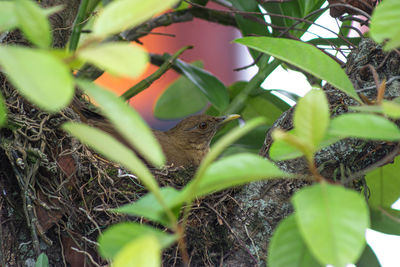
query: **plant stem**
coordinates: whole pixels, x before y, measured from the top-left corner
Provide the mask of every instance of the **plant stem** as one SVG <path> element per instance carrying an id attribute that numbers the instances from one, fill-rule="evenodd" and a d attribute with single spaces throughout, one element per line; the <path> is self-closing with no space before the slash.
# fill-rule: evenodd
<path id="1" fill-rule="evenodd" d="M 192 48 L 192 46 L 185 46 L 177 51 L 174 55 L 170 56 L 160 67 L 160 68 L 149 76 L 138 83 L 123 93 L 121 96 L 124 100 L 128 100 L 134 96 L 141 92 L 150 86 L 154 81 L 158 79 L 168 70 L 173 66 L 173 62 L 186 50 Z"/>
<path id="2" fill-rule="evenodd" d="M 74 22 L 73 28 L 69 43 L 69 51 L 75 51 L 78 45 L 82 28 L 83 26 L 83 22 L 86 18 L 86 12 L 89 0 L 82 0 L 80 4 L 77 16 Z"/>
<path id="3" fill-rule="evenodd" d="M 227 108 L 224 112 L 224 114 L 230 114 L 239 113 L 242 108 L 243 108 L 248 97 L 253 91 L 260 87 L 260 86 L 265 79 L 280 63 L 280 61 L 275 59 L 269 65 L 268 61 L 270 57 L 264 54 L 260 59 L 261 65 L 260 63 L 259 70 L 257 73 L 247 84 L 239 94 L 235 97 Z"/>

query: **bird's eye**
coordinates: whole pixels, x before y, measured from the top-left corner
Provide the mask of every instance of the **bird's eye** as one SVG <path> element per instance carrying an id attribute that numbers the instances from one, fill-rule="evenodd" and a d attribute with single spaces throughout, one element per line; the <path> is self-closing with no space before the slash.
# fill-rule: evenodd
<path id="1" fill-rule="evenodd" d="M 201 122 L 198 126 L 199 128 L 203 130 L 207 128 L 208 126 L 209 125 L 205 122 Z"/>

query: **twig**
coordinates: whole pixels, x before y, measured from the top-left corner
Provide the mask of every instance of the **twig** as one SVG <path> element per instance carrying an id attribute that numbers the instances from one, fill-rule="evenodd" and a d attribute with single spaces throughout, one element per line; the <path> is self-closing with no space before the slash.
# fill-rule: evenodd
<path id="1" fill-rule="evenodd" d="M 400 223 L 400 218 L 398 218 L 392 215 L 381 207 L 378 207 L 379 210 L 385 215 L 394 221 L 398 223 Z"/>
<path id="2" fill-rule="evenodd" d="M 254 261 L 257 265 L 259 263 L 258 261 L 250 251 L 246 245 L 239 237 L 232 228 L 222 215 L 221 216 L 217 210 L 207 203 L 204 203 L 207 207 L 213 211 L 224 223 L 228 228 L 229 230 L 234 236 L 238 242 L 250 256 Z"/>
<path id="3" fill-rule="evenodd" d="M 125 100 L 128 100 L 134 96 L 141 92 L 150 86 L 154 81 L 158 79 L 168 70 L 172 67 L 174 61 L 185 51 L 192 48 L 192 46 L 185 46 L 179 50 L 161 65 L 159 69 L 146 78 L 141 81 L 129 89 L 120 96 Z"/>
<path id="4" fill-rule="evenodd" d="M 174 23 L 177 23 L 190 21 L 193 19 L 193 15 L 186 9 L 167 13 L 154 18 L 134 28 L 124 31 L 121 35 L 125 40 L 132 41 L 137 39 L 146 35 L 154 29 L 163 26 L 168 26 Z"/>
<path id="5" fill-rule="evenodd" d="M 391 161 L 399 154 L 400 150 L 400 144 L 397 144 L 393 151 L 380 160 L 370 165 L 366 168 L 351 175 L 346 179 L 344 179 L 340 182 L 344 185 L 348 184 L 353 181 L 359 178 L 369 172 L 388 163 L 390 161 Z"/>
<path id="6" fill-rule="evenodd" d="M 40 254 L 40 250 L 38 234 L 37 235 L 36 226 L 37 219 L 34 215 L 33 209 L 33 205 L 32 201 L 30 197 L 30 188 L 29 183 L 31 177 L 27 176 L 25 178 L 18 168 L 15 163 L 19 157 L 16 151 L 5 151 L 8 157 L 15 175 L 17 179 L 21 192 L 21 197 L 23 200 L 23 205 L 26 221 L 31 233 L 33 249 L 37 258 Z"/>
<path id="7" fill-rule="evenodd" d="M 372 86 L 366 87 L 359 89 L 356 90 L 357 93 L 361 92 L 366 91 L 377 88 L 376 85 L 374 85 Z M 386 87 L 387 86 L 392 83 L 392 82 L 396 80 L 400 80 L 400 76 L 395 76 L 391 77 L 386 83 Z"/>
<path id="8" fill-rule="evenodd" d="M 98 267 L 101 267 L 101 265 L 100 265 L 95 261 L 94 260 L 92 256 L 87 252 L 82 250 L 80 250 L 74 247 L 71 247 L 71 249 L 79 253 L 86 255 L 92 263 L 93 264 Z"/>

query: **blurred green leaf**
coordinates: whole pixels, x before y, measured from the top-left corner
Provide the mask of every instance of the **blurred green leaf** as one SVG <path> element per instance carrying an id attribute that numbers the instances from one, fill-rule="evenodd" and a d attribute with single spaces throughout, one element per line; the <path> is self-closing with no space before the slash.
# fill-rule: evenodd
<path id="1" fill-rule="evenodd" d="M 7 120 L 7 109 L 2 95 L 0 92 L 0 127 L 4 126 L 6 124 Z"/>
<path id="2" fill-rule="evenodd" d="M 154 114 L 156 118 L 163 119 L 176 119 L 180 118 L 199 112 L 205 108 L 208 102 L 207 98 L 205 96 L 194 83 L 192 83 L 186 76 L 181 76 L 168 87 L 162 94 L 157 101 L 156 105 L 154 109 Z M 193 64 L 198 67 L 202 67 L 202 62 L 193 62 Z"/>
<path id="3" fill-rule="evenodd" d="M 149 60 L 149 57 L 146 51 L 138 45 L 134 45 L 126 42 L 112 42 L 88 47 L 79 50 L 78 57 L 91 63 L 106 71 L 110 72 L 110 74 L 121 76 L 134 78 L 140 75 L 144 70 Z"/>
<path id="4" fill-rule="evenodd" d="M 245 124 L 241 127 L 237 127 L 218 140 L 211 148 L 210 150 L 203 159 L 199 167 L 198 168 L 194 178 L 189 185 L 186 186 L 183 192 L 184 197 L 187 202 L 189 202 L 193 200 L 197 194 L 201 193 L 201 190 L 199 190 L 199 186 L 201 183 L 203 178 L 205 177 L 204 174 L 214 160 L 216 160 L 226 148 L 232 144 L 237 140 L 265 122 L 262 118 L 255 118 Z"/>
<path id="5" fill-rule="evenodd" d="M 284 111 L 275 104 L 273 100 L 269 100 L 266 96 L 262 97 L 260 96 L 258 97 L 249 97 L 246 102 L 246 104 L 241 114 L 244 120 L 248 120 L 257 117 L 261 117 L 265 118 L 267 124 L 272 125 L 275 121 Z M 270 99 L 278 98 L 271 94 Z"/>
<path id="6" fill-rule="evenodd" d="M 300 150 L 283 140 L 274 140 L 269 150 L 269 154 L 271 158 L 272 159 L 278 161 L 282 160 L 286 160 L 296 158 L 302 156 L 303 156 L 303 154 Z"/>
<path id="7" fill-rule="evenodd" d="M 286 90 L 278 89 L 270 89 L 269 91 L 273 92 L 277 92 L 280 95 L 286 96 L 287 97 L 293 101 L 296 102 L 299 100 L 300 96 L 296 94 Z"/>
<path id="8" fill-rule="evenodd" d="M 293 213 L 280 222 L 273 235 L 269 244 L 268 257 L 268 266 L 279 267 L 323 267 L 314 258 L 308 249 L 299 231 Z"/>
<path id="9" fill-rule="evenodd" d="M 262 146 L 267 132 L 270 127 L 269 125 L 262 125 L 255 128 L 251 131 L 239 139 L 233 144 L 236 145 L 241 146 L 245 148 L 246 148 L 259 152 L 260 148 Z"/>
<path id="10" fill-rule="evenodd" d="M 321 264 L 326 265 L 330 264 L 339 267 L 345 266 L 350 263 L 355 263 L 363 251 L 365 246 L 365 232 L 369 225 L 369 217 L 367 205 L 360 194 L 340 186 L 328 184 L 324 182 L 319 184 L 304 188 L 299 191 L 293 196 L 292 200 L 295 210 L 295 217 L 302 236 L 313 255 Z"/>
<path id="11" fill-rule="evenodd" d="M 353 23 L 353 21 L 349 18 L 345 18 L 347 19 L 343 19 L 341 24 L 339 28 L 339 34 L 340 34 L 348 40 L 351 39 L 359 39 L 355 45 L 359 45 L 358 44 L 361 39 L 361 37 L 346 37 L 350 35 L 351 27 Z"/>
<path id="12" fill-rule="evenodd" d="M 108 4 L 99 14 L 93 26 L 93 32 L 95 36 L 100 36 L 104 37 L 109 35 L 114 34 L 135 26 L 149 19 L 154 15 L 163 11 L 175 4 L 179 0 L 166 0 L 162 1 L 154 0 L 148 0 L 144 1 L 138 0 L 120 0 L 118 1 L 114 1 Z"/>
<path id="13" fill-rule="evenodd" d="M 315 45 L 319 45 L 330 46 L 330 48 L 333 45 L 340 47 L 338 46 L 347 46 L 349 45 L 347 42 L 340 38 L 316 38 L 308 41 L 306 42 Z M 359 37 L 342 37 L 344 38 L 353 45 L 355 46 L 359 46 L 358 45 L 361 40 L 361 38 Z"/>
<path id="14" fill-rule="evenodd" d="M 52 41 L 51 29 L 50 24 L 47 18 L 45 13 L 36 2 L 29 0 L 19 0 L 15 2 L 15 13 L 17 16 L 18 21 L 18 25 L 24 34 L 25 37 L 31 42 L 41 48 L 47 48 L 51 45 Z"/>
<path id="15" fill-rule="evenodd" d="M 384 100 L 382 103 L 382 110 L 384 114 L 390 117 L 395 119 L 399 119 L 400 117 L 400 103 L 399 103 L 395 101 L 390 101 Z"/>
<path id="16" fill-rule="evenodd" d="M 94 149 L 99 153 L 111 160 L 122 165 L 138 176 L 140 180 L 144 183 L 147 188 L 153 192 L 160 192 L 157 183 L 147 167 L 134 153 L 133 151 L 122 144 L 115 139 L 113 137 L 98 129 L 84 124 L 71 122 L 68 122 L 63 124 L 62 128 L 69 133 L 77 138 L 82 142 Z"/>
<path id="17" fill-rule="evenodd" d="M 160 145 L 149 127 L 139 114 L 130 106 L 119 97 L 113 93 L 96 85 L 92 82 L 88 82 L 83 80 L 77 80 L 77 84 L 102 107 L 102 111 L 112 123 L 115 127 L 138 152 L 147 160 L 156 167 L 160 167 L 165 164 L 165 158 Z"/>
<path id="18" fill-rule="evenodd" d="M 186 9 L 190 7 L 190 4 L 187 2 L 181 1 L 177 7 L 173 9 L 177 10 L 175 11 Z"/>
<path id="19" fill-rule="evenodd" d="M 245 37 L 240 39 L 236 39 L 234 42 L 242 44 L 259 51 L 270 55 L 294 65 L 315 76 L 316 77 L 324 80 L 336 87 L 355 99 L 361 102 L 361 101 L 354 89 L 352 84 L 347 75 L 337 62 L 313 46 L 305 43 L 288 39 L 265 37 Z"/>
<path id="20" fill-rule="evenodd" d="M 47 51 L 33 49 L 25 47 L 9 46 L 0 46 L 0 64 L 3 68 L 7 76 L 20 93 L 29 100 L 43 109 L 50 112 L 56 112 L 63 108 L 71 101 L 74 92 L 73 81 L 70 71 L 64 63 Z M 37 66 L 40 62 L 40 67 Z"/>
<path id="21" fill-rule="evenodd" d="M 300 8 L 300 12 L 302 17 L 304 17 L 313 11 L 317 8 L 318 8 L 326 1 L 320 0 L 302 0 L 304 1 L 299 1 L 297 2 Z"/>
<path id="22" fill-rule="evenodd" d="M 53 6 L 47 7 L 44 9 L 42 9 L 42 11 L 47 17 L 57 13 L 64 9 L 64 6 L 62 5 L 57 5 Z"/>
<path id="23" fill-rule="evenodd" d="M 344 114 L 339 116 L 332 119 L 330 127 L 328 131 L 331 135 L 343 138 L 351 137 L 368 139 L 375 140 L 382 140 L 393 141 L 400 140 L 400 131 L 396 125 L 383 117 L 372 114 L 353 113 L 349 114 Z"/>
<path id="24" fill-rule="evenodd" d="M 177 66 L 181 69 L 184 75 L 198 87 L 201 91 L 216 108 L 220 111 L 224 110 L 227 107 L 229 100 L 228 92 L 225 86 L 220 80 L 210 73 L 202 69 L 192 65 L 186 63 L 178 59 L 175 62 Z"/>
<path id="25" fill-rule="evenodd" d="M 364 105 L 360 106 L 349 106 L 349 109 L 354 111 L 358 111 L 368 113 L 382 113 L 383 111 L 381 106 L 373 105 Z"/>
<path id="26" fill-rule="evenodd" d="M 130 222 L 125 222 L 114 225 L 110 227 L 105 231 L 101 234 L 98 240 L 99 244 L 99 251 L 102 257 L 109 259 L 113 259 L 116 255 L 123 247 L 136 239 L 144 236 L 151 235 L 158 239 L 161 248 L 166 248 L 176 241 L 176 236 L 169 234 L 158 229 L 147 225 Z"/>
<path id="27" fill-rule="evenodd" d="M 381 43 L 388 39 L 390 40 L 384 44 L 384 50 L 390 50 L 396 48 L 400 46 L 400 27 L 397 26 L 400 24 L 400 18 L 399 14 L 400 6 L 400 1 L 396 0 L 386 0 L 379 4 L 374 10 L 372 17 L 369 31 L 371 36 L 376 42 Z"/>
<path id="28" fill-rule="evenodd" d="M 314 89 L 309 92 L 302 98 L 298 102 L 295 108 L 293 119 L 294 128 L 296 135 L 309 145 L 314 151 L 309 151 L 314 154 L 317 148 L 318 148 L 326 133 L 329 125 L 330 117 L 329 106 L 328 101 L 323 91 Z"/>
<path id="29" fill-rule="evenodd" d="M 375 254 L 368 244 L 365 248 L 363 253 L 360 258 L 356 264 L 357 267 L 381 267 L 381 266 Z"/>
<path id="30" fill-rule="evenodd" d="M 323 3 L 327 1 L 323 0 L 304 0 L 302 1 L 290 1 L 282 2 L 270 1 L 261 3 L 261 6 L 268 12 L 276 15 L 270 15 L 270 18 L 273 25 L 287 28 L 296 24 L 295 28 L 300 29 L 298 30 L 293 29 L 288 32 L 289 34 L 297 37 L 301 37 L 311 25 L 311 23 L 302 22 L 298 23 L 298 20 L 292 18 L 295 17 L 301 19 L 305 18 L 308 14 L 320 8 Z M 309 21 L 314 21 L 324 12 L 318 12 L 313 15 L 306 18 Z M 278 36 L 282 34 L 281 28 L 272 28 L 274 36 Z"/>
<path id="31" fill-rule="evenodd" d="M 383 208 L 377 209 L 372 208 L 370 209 L 371 219 L 371 229 L 387 234 L 394 235 L 400 235 L 400 211 L 391 209 L 389 208 L 385 209 L 381 209 Z"/>
<path id="32" fill-rule="evenodd" d="M 202 176 L 195 193 L 199 197 L 234 186 L 240 185 L 254 181 L 265 179 L 290 177 L 289 175 L 281 170 L 271 162 L 257 155 L 245 153 L 226 157 L 210 165 Z"/>
<path id="33" fill-rule="evenodd" d="M 303 155 L 301 151 L 282 140 L 277 140 L 272 143 L 269 152 L 271 159 L 276 160 L 286 160 L 295 158 L 299 157 Z M 332 136 L 328 134 L 323 139 L 316 150 L 318 150 L 317 151 L 334 143 L 340 140 L 340 138 L 333 136 Z M 293 131 L 289 131 L 289 133 L 293 133 Z"/>
<path id="34" fill-rule="evenodd" d="M 7 1 L 0 1 L 0 32 L 11 30 L 17 27 L 18 25 L 18 21 L 15 9 L 15 2 Z"/>
<path id="35" fill-rule="evenodd" d="M 390 208 L 392 204 L 400 198 L 400 157 L 396 157 L 393 163 L 389 163 L 370 172 L 365 177 L 370 195 L 368 202 L 370 206 L 375 208 L 379 207 L 386 208 Z"/>
<path id="36" fill-rule="evenodd" d="M 135 202 L 130 204 L 125 205 L 113 210 L 116 212 L 132 215 L 132 216 L 143 217 L 162 224 L 166 226 L 170 226 L 170 222 L 163 208 L 157 201 L 154 195 L 149 193 L 144 196 Z M 171 187 L 162 187 L 160 192 L 168 206 L 174 212 L 177 217 L 181 206 L 184 202 L 186 200 L 182 198 L 181 192 Z"/>
<path id="37" fill-rule="evenodd" d="M 49 265 L 48 258 L 46 254 L 45 253 L 41 253 L 37 259 L 35 265 L 35 267 L 48 267 Z"/>
<path id="38" fill-rule="evenodd" d="M 269 31 L 265 24 L 264 16 L 260 14 L 256 14 L 260 12 L 258 1 L 254 0 L 229 0 L 232 4 L 237 10 L 245 12 L 253 12 L 253 14 L 247 13 L 246 17 L 241 13 L 235 14 L 235 19 L 243 36 L 255 35 L 260 36 L 266 36 L 270 35 Z M 248 49 L 254 60 L 256 60 L 260 53 L 258 51 L 251 49 Z M 251 19 L 249 18 L 251 15 Z"/>
<path id="39" fill-rule="evenodd" d="M 138 238 L 131 242 L 125 245 L 117 255 L 116 255 L 112 266 L 115 267 L 133 267 L 131 266 L 140 267 L 157 267 L 161 266 L 161 249 L 159 241 L 152 235 L 143 235 L 142 237 Z"/>

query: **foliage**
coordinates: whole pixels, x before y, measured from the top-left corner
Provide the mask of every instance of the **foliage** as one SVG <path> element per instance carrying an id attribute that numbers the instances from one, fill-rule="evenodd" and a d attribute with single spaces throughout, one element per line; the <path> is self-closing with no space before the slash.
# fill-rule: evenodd
<path id="1" fill-rule="evenodd" d="M 281 222 L 272 239 L 268 259 L 270 266 L 318 266 L 325 265 L 344 266 L 372 256 L 365 244 L 365 231 L 368 227 L 385 232 L 398 234 L 398 213 L 390 209 L 391 205 L 400 195 L 397 176 L 398 158 L 394 165 L 377 168 L 367 175 L 367 182 L 371 191 L 371 197 L 367 204 L 360 193 L 329 183 L 327 177 L 322 177 L 315 165 L 315 154 L 321 149 L 343 138 L 351 137 L 372 140 L 400 141 L 400 129 L 387 118 L 400 118 L 399 102 L 376 100 L 373 109 L 377 114 L 366 112 L 369 108 L 361 101 L 345 73 L 335 61 L 311 44 L 319 44 L 321 40 L 311 40 L 308 44 L 290 39 L 275 27 L 264 29 L 239 13 L 234 17 L 243 35 L 258 34 L 262 37 L 245 37 L 234 41 L 248 47 L 259 68 L 258 73 L 249 81 L 227 87 L 210 73 L 196 66 L 177 59 L 174 63 L 184 76 L 177 87 L 189 85 L 201 96 L 194 99 L 198 108 L 203 107 L 206 99 L 213 105 L 207 112 L 216 115 L 233 112 L 240 113 L 248 120 L 243 127 L 236 127 L 217 141 L 199 167 L 192 181 L 180 190 L 167 187 L 160 188 L 150 171 L 134 152 L 107 134 L 84 124 L 68 122 L 62 128 L 111 160 L 119 163 L 138 176 L 149 192 L 136 202 L 114 210 L 115 212 L 144 217 L 153 223 L 148 225 L 124 223 L 109 228 L 99 237 L 99 250 L 102 256 L 112 260 L 115 266 L 160 266 L 162 249 L 175 242 L 182 243 L 188 214 L 194 199 L 231 187 L 258 180 L 280 178 L 293 179 L 295 175 L 283 172 L 270 161 L 249 153 L 241 153 L 217 159 L 225 149 L 266 121 L 270 124 L 288 107 L 269 92 L 260 91 L 260 84 L 281 62 L 285 61 L 330 83 L 358 101 L 363 106 L 355 108 L 362 112 L 330 118 L 328 102 L 322 90 L 314 89 L 298 101 L 294 115 L 294 130 L 286 132 L 277 129 L 273 131 L 274 142 L 271 148 L 271 158 L 281 160 L 305 155 L 315 185 L 298 191 L 291 200 L 296 212 Z M 148 54 L 137 46 L 120 42 L 101 42 L 115 34 L 138 25 L 154 15 L 174 5 L 179 1 L 133 0 L 114 1 L 101 8 L 98 16 L 93 19 L 93 32 L 78 45 L 81 25 L 86 18 L 78 16 L 71 40 L 70 51 L 61 51 L 51 48 L 52 37 L 47 16 L 51 13 L 30 0 L 0 1 L 0 32 L 19 28 L 33 47 L 0 45 L 0 64 L 12 84 L 30 101 L 46 111 L 57 112 L 69 103 L 77 86 L 94 98 L 106 116 L 126 139 L 137 149 L 141 156 L 156 166 L 162 166 L 165 160 L 160 148 L 149 128 L 135 111 L 129 108 L 123 100 L 86 80 L 75 79 L 70 72 L 86 61 L 115 75 L 134 77 L 140 74 L 148 60 Z M 287 34 L 300 38 L 310 24 L 292 17 L 316 20 L 323 0 L 261 4 L 264 9 L 279 16 L 270 15 L 274 26 L 287 27 Z M 394 18 L 391 11 L 400 11 L 396 0 L 386 0 L 373 15 L 371 35 L 378 41 L 390 38 L 385 48 L 390 49 L 398 46 L 398 16 Z M 229 2 L 240 11 L 255 12 L 260 9 L 256 1 L 233 0 Z M 92 1 L 90 5 L 82 5 L 79 14 L 91 14 L 99 1 Z M 169 113 L 172 118 L 193 111 L 192 106 L 181 105 L 181 111 Z M 0 126 L 6 119 L 6 108 L 0 96 Z M 173 99 L 174 94 L 182 94 L 181 90 L 169 89 L 164 98 Z M 46 266 L 47 256 L 41 254 L 35 266 Z M 163 232 L 154 226 L 156 222 L 165 226 L 169 232 Z M 271 114 L 264 106 L 274 107 L 275 114 Z M 41 62 L 40 69 L 35 66 L 35 62 Z M 181 4 L 180 9 L 189 8 Z M 330 42 L 340 42 L 339 38 Z"/>

